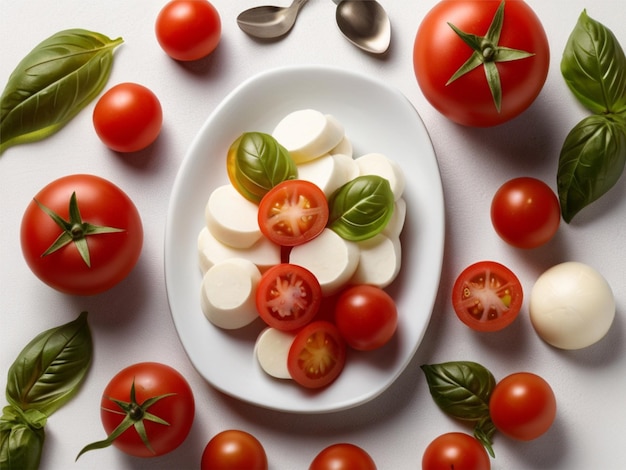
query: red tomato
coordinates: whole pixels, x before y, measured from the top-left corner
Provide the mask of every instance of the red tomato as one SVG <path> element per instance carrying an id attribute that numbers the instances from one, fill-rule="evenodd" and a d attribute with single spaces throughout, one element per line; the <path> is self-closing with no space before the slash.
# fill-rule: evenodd
<path id="1" fill-rule="evenodd" d="M 553 391 L 549 384 L 542 378 L 534 374 L 526 372 L 522 372 L 509 375 L 497 383 L 491 395 L 489 404 L 490 416 L 496 428 L 504 434 L 512 438 L 525 441 L 537 438 L 549 430 L 556 416 L 556 399 Z"/>
<path id="2" fill-rule="evenodd" d="M 221 22 L 219 14 L 215 7 L 209 2 L 205 0 L 172 0 L 163 7 L 156 19 L 155 31 L 158 42 L 165 52 L 174 59 L 182 61 L 192 61 L 205 57 L 214 51 L 218 45 L 221 37 Z"/>
<path id="3" fill-rule="evenodd" d="M 191 388 L 183 376 L 170 366 L 153 362 L 145 362 L 132 365 L 122 370 L 112 378 L 103 393 L 101 404 L 101 419 L 107 435 L 111 434 L 128 415 L 136 422 L 142 420 L 151 449 L 143 442 L 137 429 L 132 425 L 113 441 L 113 445 L 125 453 L 140 457 L 151 457 L 165 454 L 177 448 L 187 438 L 194 419 L 195 403 Z M 120 401 L 130 405 L 128 412 L 115 401 Z M 150 416 L 163 420 L 168 424 L 156 422 Z M 148 400 L 161 397 L 151 405 Z M 134 400 L 132 395 L 133 383 L 134 385 Z M 143 410 L 139 411 L 140 406 Z"/>
<path id="4" fill-rule="evenodd" d="M 335 306 L 335 324 L 348 345 L 355 349 L 365 351 L 376 349 L 381 347 L 389 341 L 397 329 L 398 319 L 397 309 L 393 298 L 381 288 L 370 285 L 356 285 L 348 288 L 340 295 Z"/>
<path id="5" fill-rule="evenodd" d="M 246 432 L 238 430 L 226 430 L 215 435 L 207 444 L 202 455 L 201 464 L 201 470 L 268 470 L 268 462 L 266 453 L 261 443 L 253 436 Z"/>
<path id="6" fill-rule="evenodd" d="M 322 290 L 317 278 L 309 271 L 303 267 L 293 264 L 283 263 L 274 266 L 263 273 L 256 290 L 256 306 L 260 316 L 269 326 L 285 331 L 290 331 L 300 328 L 310 322 L 319 310 L 322 298 Z"/>
<path id="7" fill-rule="evenodd" d="M 496 46 L 510 48 L 534 54 L 528 57 L 510 61 L 498 61 L 498 55 L 494 55 L 501 85 L 501 102 L 499 111 L 486 78 L 485 65 L 480 65 L 453 81 L 449 81 L 475 51 L 451 28 L 450 23 L 463 32 L 482 37 L 486 35 L 502 0 L 445 0 L 438 3 L 424 18 L 416 34 L 413 53 L 414 70 L 419 85 L 425 97 L 436 109 L 450 119 L 463 125 L 483 127 L 496 125 L 512 119 L 530 106 L 541 90 L 547 77 L 550 56 L 547 37 L 539 19 L 525 1 L 505 1 L 502 29 L 497 44 L 483 43 L 483 49 L 480 55 L 490 54 Z"/>
<path id="8" fill-rule="evenodd" d="M 491 219 L 495 230 L 502 239 L 515 247 L 527 249 L 535 248 L 548 242 L 556 233 L 560 224 L 560 207 L 557 197 L 547 184 L 540 180 L 528 177 L 519 177 L 511 180 L 502 185 L 495 194 L 491 206 Z"/>
<path id="9" fill-rule="evenodd" d="M 362 448 L 350 443 L 341 443 L 328 446 L 317 455 L 309 466 L 309 470 L 376 470 L 377 468 L 375 463 L 371 456 Z"/>
<path id="10" fill-rule="evenodd" d="M 261 232 L 274 243 L 285 246 L 295 246 L 311 240 L 321 233 L 325 227 L 328 220 L 329 210 L 325 195 L 321 189 L 311 182 L 300 180 L 286 180 L 272 188 L 260 201 L 258 215 L 258 221 Z"/>
<path id="11" fill-rule="evenodd" d="M 451 432 L 439 436 L 432 441 L 427 447 L 422 458 L 422 470 L 490 470 L 491 466 L 489 457 L 483 445 L 476 439 L 468 434 L 457 432 Z"/>
<path id="12" fill-rule="evenodd" d="M 454 310 L 461 321 L 474 330 L 491 332 L 501 330 L 513 322 L 517 316 L 522 305 L 523 297 L 522 285 L 516 275 L 503 265 L 492 261 L 481 261 L 467 267 L 457 278 L 452 290 L 452 299 Z"/>
<path id="13" fill-rule="evenodd" d="M 93 123 L 97 134 L 103 143 L 113 150 L 120 152 L 133 152 L 141 150 L 147 147 L 155 141 L 161 130 L 163 117 L 160 102 L 154 93 L 144 86 L 134 83 L 122 83 L 113 87 L 101 96 L 94 109 L 93 116 Z"/>
<path id="14" fill-rule="evenodd" d="M 20 236 L 22 251 L 28 265 L 35 275 L 48 285 L 62 292 L 75 295 L 94 295 L 109 289 L 124 279 L 135 265 L 140 255 L 143 242 L 143 230 L 139 212 L 128 196 L 117 186 L 105 179 L 93 175 L 79 174 L 60 178 L 48 184 L 38 193 L 27 207 L 22 219 Z M 70 202 L 74 193 L 82 225 L 75 220 L 70 224 Z M 45 254 L 61 235 L 72 241 L 55 251 Z M 42 207 L 43 205 L 68 223 L 67 229 L 60 226 Z M 109 233 L 92 233 L 92 229 L 84 224 L 99 227 L 107 227 L 119 230 Z M 88 255 L 87 262 L 80 254 L 78 247 L 86 242 Z"/>
<path id="15" fill-rule="evenodd" d="M 291 376 L 298 384 L 308 388 L 321 388 L 333 382 L 339 375 L 343 369 L 346 359 L 346 345 L 335 325 L 326 321 L 313 321 L 298 332 L 290 348 L 288 355 L 288 369 Z"/>

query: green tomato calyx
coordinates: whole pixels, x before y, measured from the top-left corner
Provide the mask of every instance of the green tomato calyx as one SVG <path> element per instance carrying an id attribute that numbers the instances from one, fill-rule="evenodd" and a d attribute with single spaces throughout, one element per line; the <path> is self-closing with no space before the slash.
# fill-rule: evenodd
<path id="1" fill-rule="evenodd" d="M 502 0 L 497 10 L 485 36 L 483 37 L 468 33 L 462 31 L 452 24 L 447 23 L 461 39 L 474 50 L 469 58 L 452 76 L 447 82 L 446 86 L 478 67 L 483 65 L 496 110 L 500 113 L 502 100 L 502 90 L 500 78 L 496 63 L 519 60 L 533 56 L 535 53 L 504 47 L 498 45 L 503 24 L 505 0 Z"/>
<path id="2" fill-rule="evenodd" d="M 69 220 L 65 220 L 56 213 L 35 199 L 35 201 L 42 210 L 62 229 L 61 233 L 53 243 L 41 256 L 44 257 L 58 250 L 71 243 L 74 243 L 86 265 L 91 268 L 91 263 L 89 249 L 87 242 L 87 237 L 93 235 L 108 233 L 123 232 L 124 229 L 96 225 L 85 222 L 83 222 L 78 205 L 76 194 L 77 193 L 73 192 L 70 199 L 69 206 Z"/>

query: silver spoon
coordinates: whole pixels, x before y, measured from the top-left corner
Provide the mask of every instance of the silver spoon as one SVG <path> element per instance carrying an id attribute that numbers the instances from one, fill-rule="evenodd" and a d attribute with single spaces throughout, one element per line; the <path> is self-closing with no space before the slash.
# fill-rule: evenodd
<path id="1" fill-rule="evenodd" d="M 300 8 L 308 0 L 294 0 L 289 7 L 265 6 L 255 7 L 244 11 L 238 15 L 237 20 L 238 25 L 243 31 L 252 36 L 265 39 L 277 38 L 284 35 L 290 31 L 294 25 Z"/>
<path id="2" fill-rule="evenodd" d="M 348 40 L 356 46 L 368 52 L 375 54 L 383 54 L 388 50 L 391 39 L 391 26 L 389 17 L 381 5 L 375 0 L 332 0 L 337 5 L 336 18 L 339 29 Z"/>

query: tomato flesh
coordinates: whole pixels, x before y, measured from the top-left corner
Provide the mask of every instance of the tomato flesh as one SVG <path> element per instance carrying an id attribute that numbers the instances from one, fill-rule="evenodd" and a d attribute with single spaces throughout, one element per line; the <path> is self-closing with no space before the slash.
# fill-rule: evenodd
<path id="1" fill-rule="evenodd" d="M 310 323 L 298 332 L 290 348 L 288 355 L 288 369 L 291 376 L 298 384 L 308 388 L 320 388 L 330 384 L 338 377 L 344 367 L 346 359 L 346 345 L 338 330 L 332 323 L 320 320 Z"/>
<path id="2" fill-rule="evenodd" d="M 523 300 L 523 291 L 520 281 L 514 273 L 501 264 L 491 261 L 481 261 L 467 267 L 456 279 L 452 292 L 452 299 L 454 310 L 461 321 L 471 328 L 478 331 L 497 331 L 503 329 L 514 321 L 518 314 Z"/>
<path id="3" fill-rule="evenodd" d="M 259 205 L 258 220 L 260 229 L 265 236 L 275 243 L 284 246 L 296 246 L 311 240 L 321 233 L 327 224 L 329 213 L 328 203 L 322 190 L 313 183 L 302 180 L 288 180 L 280 183 L 263 196 Z"/>
<path id="4" fill-rule="evenodd" d="M 322 298 L 322 290 L 317 278 L 308 270 L 300 266 L 286 263 L 282 263 L 269 269 L 263 274 L 256 291 L 256 304 L 260 317 L 270 326 L 285 331 L 291 331 L 299 328 L 310 322 L 318 312 Z"/>
<path id="5" fill-rule="evenodd" d="M 215 435 L 207 444 L 203 452 L 201 459 L 201 470 L 268 470 L 268 461 L 266 453 L 262 445 L 259 440 L 249 433 L 238 430 L 226 430 Z"/>
<path id="6" fill-rule="evenodd" d="M 439 436 L 432 441 L 426 448 L 422 458 L 422 469 L 427 470 L 449 470 L 453 469 L 464 470 L 491 470 L 491 464 L 490 459 L 485 449 L 481 443 L 473 437 L 467 434 L 458 432 L 451 432 Z"/>

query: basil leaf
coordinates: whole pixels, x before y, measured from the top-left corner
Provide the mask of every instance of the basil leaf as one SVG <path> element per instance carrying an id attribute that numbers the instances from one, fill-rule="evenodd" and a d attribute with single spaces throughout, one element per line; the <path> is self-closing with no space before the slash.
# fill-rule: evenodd
<path id="1" fill-rule="evenodd" d="M 557 187 L 560 201 L 562 217 L 568 223 L 582 209 L 599 198 L 615 185 L 623 172 L 626 162 L 626 120 L 624 116 L 600 115 L 592 115 L 585 118 L 572 129 L 566 138 L 560 154 L 557 175 Z"/>
<path id="2" fill-rule="evenodd" d="M 561 62 L 561 72 L 568 86 L 580 102 L 594 113 L 617 113 L 626 110 L 626 57 L 623 50 L 613 33 L 603 25 L 592 19 L 583 11 L 567 42 Z"/>
<path id="3" fill-rule="evenodd" d="M 343 238 L 352 241 L 359 241 L 369 239 L 382 231 L 392 216 L 394 208 L 394 196 L 388 180 L 377 175 L 363 175 L 354 179 L 337 189 L 331 196 L 329 200 L 329 220 L 327 226 Z"/>
<path id="4" fill-rule="evenodd" d="M 26 411 L 35 410 L 48 417 L 62 406 L 76 393 L 88 370 L 92 355 L 92 339 L 87 320 L 87 312 L 82 312 L 77 319 L 64 325 L 50 329 L 36 336 L 22 351 L 10 368 L 8 374 L 6 394 L 8 402 L 17 409 Z"/>
<path id="5" fill-rule="evenodd" d="M 0 154 L 10 146 L 42 139 L 56 132 L 68 122 L 102 90 L 108 79 L 112 65 L 114 49 L 124 41 L 120 38 L 113 40 L 101 34 L 81 29 L 71 29 L 56 33 L 36 46 L 17 66 L 11 75 L 0 99 Z"/>
<path id="6" fill-rule="evenodd" d="M 22 422 L 5 419 L 5 414 L 0 420 L 0 468 L 7 470 L 36 470 L 39 466 L 41 458 L 45 436 L 43 428 L 34 428 Z"/>
<path id="7" fill-rule="evenodd" d="M 297 178 L 298 173 L 296 165 L 288 151 L 271 135 L 259 132 L 249 132 L 242 134 L 236 143 L 238 147 L 234 153 L 234 164 L 231 170 L 231 181 L 243 196 L 255 202 L 259 202 L 268 191 L 278 184 L 286 180 Z"/>

